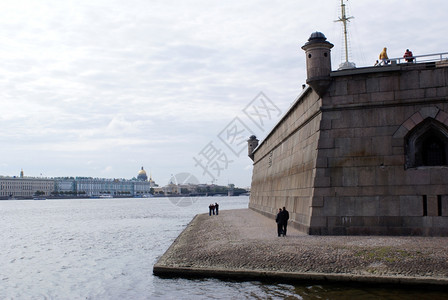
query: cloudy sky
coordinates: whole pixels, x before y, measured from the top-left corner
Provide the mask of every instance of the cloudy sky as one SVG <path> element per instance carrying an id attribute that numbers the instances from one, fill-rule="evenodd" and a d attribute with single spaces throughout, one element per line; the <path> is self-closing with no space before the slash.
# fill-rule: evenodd
<path id="1" fill-rule="evenodd" d="M 185 172 L 193 174 L 201 183 L 235 184 L 242 187 L 250 186 L 252 165 L 248 157 L 244 139 L 253 134 L 262 139 L 299 94 L 306 79 L 304 51 L 300 49 L 313 31 L 322 31 L 335 46 L 332 52 L 333 70 L 343 61 L 341 24 L 334 22 L 340 14 L 340 0 L 223 1 L 211 0 L 74 0 L 1 0 L 0 21 L 0 175 L 17 176 L 22 168 L 27 176 L 86 176 L 112 178 L 133 178 L 142 165 L 159 185 L 165 185 L 173 175 Z M 416 55 L 448 51 L 446 32 L 448 21 L 448 2 L 436 0 L 376 1 L 353 0 L 347 2 L 348 14 L 354 16 L 349 26 L 351 59 L 358 67 L 372 65 L 383 47 L 388 47 L 389 57 L 401 57 L 407 47 Z"/>

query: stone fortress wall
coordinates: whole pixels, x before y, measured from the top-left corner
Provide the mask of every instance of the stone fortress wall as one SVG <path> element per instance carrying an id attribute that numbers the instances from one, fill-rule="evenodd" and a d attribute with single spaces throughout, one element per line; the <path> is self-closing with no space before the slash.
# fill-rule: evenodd
<path id="1" fill-rule="evenodd" d="M 292 109 L 279 123 L 271 134 L 263 142 L 255 153 L 255 158 L 249 207 L 268 214 L 275 215 L 280 207 L 286 206 L 290 212 L 290 217 L 302 230 L 306 230 L 310 222 L 312 199 L 314 187 L 315 170 L 317 154 L 316 150 L 318 145 L 319 135 L 319 128 L 322 116 L 320 112 L 321 100 L 309 87 L 304 90 L 301 98 L 294 105 Z"/>
<path id="2" fill-rule="evenodd" d="M 329 71 L 331 45 L 321 33 L 314 33 L 303 48 L 306 52 L 308 84 L 286 115 L 252 153 L 254 165 L 249 208 L 274 217 L 279 207 L 286 206 L 290 213 L 292 225 L 309 234 L 338 235 L 355 234 L 448 236 L 448 65 L 446 61 L 392 65 L 336 71 Z"/>

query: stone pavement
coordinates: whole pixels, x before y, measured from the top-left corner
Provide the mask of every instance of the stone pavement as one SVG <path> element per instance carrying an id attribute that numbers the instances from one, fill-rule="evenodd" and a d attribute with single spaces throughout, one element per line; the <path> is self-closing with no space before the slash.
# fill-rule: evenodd
<path id="1" fill-rule="evenodd" d="M 169 277 L 210 277 L 245 280 L 276 280 L 287 281 L 312 280 L 371 282 L 448 285 L 448 237 L 402 237 L 368 236 L 312 236 L 306 235 L 289 226 L 287 237 L 278 237 L 274 220 L 249 209 L 223 210 L 217 217 L 206 214 L 197 215 L 155 265 L 153 271 L 155 275 Z"/>

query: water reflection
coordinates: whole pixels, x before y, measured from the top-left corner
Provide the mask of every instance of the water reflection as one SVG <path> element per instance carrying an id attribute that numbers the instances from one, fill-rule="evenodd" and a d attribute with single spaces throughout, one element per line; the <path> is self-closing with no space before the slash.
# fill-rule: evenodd
<path id="1" fill-rule="evenodd" d="M 156 286 L 161 285 L 172 287 L 168 290 L 152 295 L 163 300 L 167 297 L 171 299 L 286 299 L 321 300 L 321 299 L 336 300 L 356 299 L 369 300 L 379 300 L 383 299 L 392 300 L 443 300 L 448 299 L 448 293 L 441 287 L 426 287 L 405 286 L 401 287 L 384 285 L 379 286 L 362 284 L 328 283 L 322 284 L 315 282 L 309 282 L 298 284 L 271 283 L 255 281 L 242 282 L 213 279 L 161 279 L 159 278 L 155 280 Z"/>
<path id="2" fill-rule="evenodd" d="M 387 299 L 401 300 L 432 299 L 447 299 L 448 295 L 442 288 L 430 288 L 407 286 L 400 287 L 394 286 L 385 286 L 381 284 L 382 286 L 353 284 L 339 284 L 335 283 L 322 285 L 314 283 L 310 283 L 310 285 L 296 286 L 294 291 L 296 295 L 300 295 L 302 299 L 308 300 L 321 299 L 364 299 L 368 300 Z"/>

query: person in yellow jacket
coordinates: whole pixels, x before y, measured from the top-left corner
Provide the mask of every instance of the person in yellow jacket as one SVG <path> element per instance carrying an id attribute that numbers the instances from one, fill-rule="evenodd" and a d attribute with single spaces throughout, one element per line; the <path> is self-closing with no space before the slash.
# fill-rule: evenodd
<path id="1" fill-rule="evenodd" d="M 382 61 L 382 64 L 385 65 L 389 63 L 387 52 L 387 48 L 385 46 L 379 56 L 380 61 Z"/>

